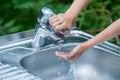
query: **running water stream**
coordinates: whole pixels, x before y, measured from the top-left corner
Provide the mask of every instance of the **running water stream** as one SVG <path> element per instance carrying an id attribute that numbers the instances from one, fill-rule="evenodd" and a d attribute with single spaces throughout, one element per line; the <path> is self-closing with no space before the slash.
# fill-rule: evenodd
<path id="1" fill-rule="evenodd" d="M 58 46 L 57 50 L 59 51 L 63 51 L 62 48 L 63 42 L 64 44 L 64 40 L 60 40 L 57 42 Z"/>

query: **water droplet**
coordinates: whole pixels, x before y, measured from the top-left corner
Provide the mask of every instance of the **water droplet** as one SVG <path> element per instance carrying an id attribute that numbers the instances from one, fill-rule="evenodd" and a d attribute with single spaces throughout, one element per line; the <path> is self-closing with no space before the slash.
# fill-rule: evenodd
<path id="1" fill-rule="evenodd" d="M 56 73 L 58 74 L 59 77 L 61 74 L 61 72 Z"/>

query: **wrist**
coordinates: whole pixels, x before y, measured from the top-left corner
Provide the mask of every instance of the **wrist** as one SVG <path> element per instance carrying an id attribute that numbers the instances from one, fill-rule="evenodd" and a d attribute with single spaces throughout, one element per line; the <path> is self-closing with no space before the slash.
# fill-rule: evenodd
<path id="1" fill-rule="evenodd" d="M 81 45 L 82 48 L 86 50 L 94 46 L 88 41 L 90 40 L 83 42 Z"/>
<path id="2" fill-rule="evenodd" d="M 65 16 L 66 14 L 73 22 L 75 20 L 77 16 L 76 16 L 70 12 L 65 12 Z"/>

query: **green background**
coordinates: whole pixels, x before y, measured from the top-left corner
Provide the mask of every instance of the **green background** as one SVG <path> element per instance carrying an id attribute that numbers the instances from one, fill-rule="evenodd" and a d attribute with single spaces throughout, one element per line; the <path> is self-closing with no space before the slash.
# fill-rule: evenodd
<path id="1" fill-rule="evenodd" d="M 0 0 L 0 36 L 9 34 L 19 32 L 28 30 L 36 28 L 35 27 L 36 22 L 40 9 L 45 6 L 49 7 L 54 10 L 55 13 L 63 13 L 68 9 L 71 4 L 73 0 Z M 77 29 L 82 30 L 88 33 L 95 35 L 101 31 L 113 22 L 120 17 L 120 0 L 92 0 L 92 2 L 87 5 L 80 14 L 76 20 L 77 24 Z M 111 40 L 110 41 L 116 44 L 120 45 L 120 36 L 118 36 Z"/>

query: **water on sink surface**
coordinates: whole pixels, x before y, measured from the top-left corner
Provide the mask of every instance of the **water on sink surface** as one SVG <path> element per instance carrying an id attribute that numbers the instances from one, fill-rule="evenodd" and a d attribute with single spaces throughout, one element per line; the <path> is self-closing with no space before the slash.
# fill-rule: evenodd
<path id="1" fill-rule="evenodd" d="M 70 69 L 69 72 L 65 75 L 64 75 L 60 72 L 57 73 L 58 77 L 51 80 L 113 80 L 111 76 L 107 74 L 105 75 L 104 75 L 101 73 L 97 73 L 97 70 L 91 66 L 89 65 L 83 66 L 76 69 L 74 65 L 75 64 L 72 64 Z"/>
<path id="2" fill-rule="evenodd" d="M 107 73 L 107 72 L 102 73 L 101 71 L 96 69 L 96 68 L 92 66 L 87 64 L 88 65 L 82 65 L 76 68 L 73 63 L 73 71 L 74 79 L 72 80 L 113 80 L 113 78 L 108 74 Z"/>
<path id="3" fill-rule="evenodd" d="M 57 73 L 59 76 L 60 77 L 54 80 L 113 80 L 113 78 L 109 75 L 106 73 L 107 74 L 103 73 L 105 74 L 99 72 L 99 74 L 96 69 L 89 65 L 87 65 L 80 67 L 76 69 L 74 65 L 75 64 L 72 64 L 70 69 L 69 72 L 70 73 L 65 74 L 67 75 L 61 76 L 62 74 L 59 72 Z"/>

